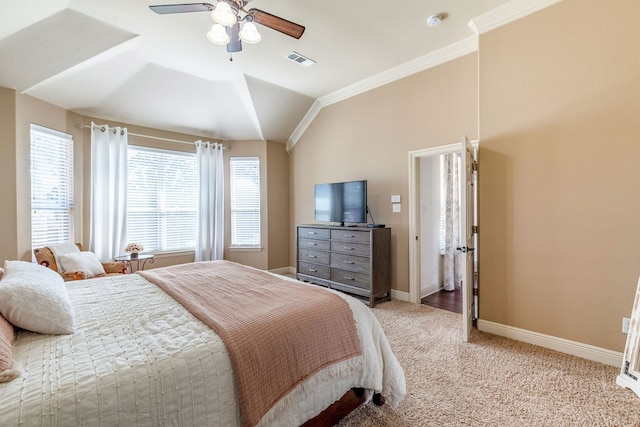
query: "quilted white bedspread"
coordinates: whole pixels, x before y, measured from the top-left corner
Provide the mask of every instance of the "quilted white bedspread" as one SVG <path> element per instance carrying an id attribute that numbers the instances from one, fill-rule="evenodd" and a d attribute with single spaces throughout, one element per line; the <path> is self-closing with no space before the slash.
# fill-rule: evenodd
<path id="1" fill-rule="evenodd" d="M 230 359 L 220 338 L 209 328 L 157 287 L 135 273 L 67 283 L 76 318 L 77 331 L 71 335 L 50 336 L 20 331 L 14 344 L 14 357 L 21 366 L 24 374 L 12 382 L 0 384 L 0 419 L 3 426 L 23 425 L 92 426 L 235 426 L 240 424 Z M 390 404 L 397 404 L 405 394 L 404 374 L 373 314 L 363 303 L 345 296 L 354 312 L 363 349 L 363 356 L 329 367 L 302 383 L 275 405 L 260 422 L 265 426 L 297 426 L 316 415 L 353 386 L 382 392 Z"/>

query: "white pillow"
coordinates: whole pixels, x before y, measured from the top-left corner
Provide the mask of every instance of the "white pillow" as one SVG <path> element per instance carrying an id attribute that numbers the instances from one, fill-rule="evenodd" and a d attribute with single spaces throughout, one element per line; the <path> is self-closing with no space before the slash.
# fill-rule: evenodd
<path id="1" fill-rule="evenodd" d="M 104 268 L 94 253 L 89 251 L 67 254 L 63 254 L 59 255 L 59 266 L 63 272 L 69 272 L 80 271 L 85 272 L 88 278 L 101 274 L 105 274 Z"/>
<path id="2" fill-rule="evenodd" d="M 20 261 L 5 261 L 4 268 L 4 274 L 0 282 L 0 312 L 9 322 L 18 327 L 43 334 L 69 334 L 75 332 L 75 321 L 73 311 L 63 279 L 59 274 L 48 268 L 35 263 Z"/>

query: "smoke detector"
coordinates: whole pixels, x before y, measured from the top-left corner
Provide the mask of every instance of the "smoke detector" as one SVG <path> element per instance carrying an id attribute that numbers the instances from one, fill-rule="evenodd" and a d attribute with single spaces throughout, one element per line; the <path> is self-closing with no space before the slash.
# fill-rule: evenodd
<path id="1" fill-rule="evenodd" d="M 445 17 L 445 15 L 443 14 L 437 14 L 431 16 L 427 18 L 427 25 L 430 27 L 435 27 L 439 25 Z"/>

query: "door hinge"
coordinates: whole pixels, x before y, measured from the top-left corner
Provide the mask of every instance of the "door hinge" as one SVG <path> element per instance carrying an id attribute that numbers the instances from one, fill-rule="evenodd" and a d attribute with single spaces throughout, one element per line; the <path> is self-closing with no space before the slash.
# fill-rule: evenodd
<path id="1" fill-rule="evenodd" d="M 477 161 L 473 161 L 471 168 L 473 172 L 474 171 L 477 172 L 478 170 L 478 165 Z"/>
<path id="2" fill-rule="evenodd" d="M 473 233 L 477 234 L 478 232 L 478 226 L 474 226 L 476 225 L 472 226 L 472 233 Z"/>

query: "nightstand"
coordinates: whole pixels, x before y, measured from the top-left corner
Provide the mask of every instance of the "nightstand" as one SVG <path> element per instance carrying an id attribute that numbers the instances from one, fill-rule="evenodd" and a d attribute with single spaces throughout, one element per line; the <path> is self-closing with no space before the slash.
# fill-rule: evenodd
<path id="1" fill-rule="evenodd" d="M 133 272 L 144 270 L 146 263 L 152 264 L 154 261 L 154 254 L 137 254 L 137 256 L 133 256 L 130 254 L 126 255 L 117 256 L 113 259 L 116 261 L 121 261 L 126 263 L 127 272 L 130 273 L 135 273 Z"/>

